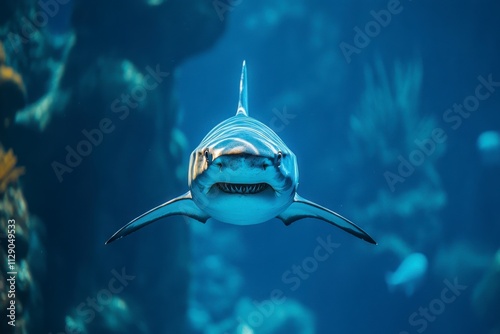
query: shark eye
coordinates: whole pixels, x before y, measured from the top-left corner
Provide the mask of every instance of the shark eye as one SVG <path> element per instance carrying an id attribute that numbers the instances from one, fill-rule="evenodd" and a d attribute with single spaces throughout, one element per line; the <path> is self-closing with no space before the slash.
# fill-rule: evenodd
<path id="1" fill-rule="evenodd" d="M 281 164 L 282 159 L 283 155 L 281 151 L 278 151 L 278 152 L 275 158 L 275 163 L 278 168 Z"/>
<path id="2" fill-rule="evenodd" d="M 209 153 L 209 149 L 205 149 L 203 152 L 203 154 L 207 162 L 207 164 L 210 164 L 212 161 L 212 156 L 210 152 Z"/>

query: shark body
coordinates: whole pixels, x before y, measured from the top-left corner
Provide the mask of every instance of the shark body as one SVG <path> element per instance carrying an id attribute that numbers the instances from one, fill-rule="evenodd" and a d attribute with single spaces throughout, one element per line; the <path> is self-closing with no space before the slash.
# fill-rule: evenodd
<path id="1" fill-rule="evenodd" d="M 188 216 L 205 224 L 210 217 L 229 224 L 246 225 L 262 223 L 277 217 L 287 225 L 304 218 L 317 218 L 336 226 L 351 234 L 371 243 L 376 244 L 373 238 L 355 224 L 335 212 L 303 198 L 297 194 L 299 174 L 296 156 L 273 130 L 264 124 L 248 115 L 246 66 L 243 62 L 240 84 L 240 95 L 236 115 L 220 123 L 211 130 L 191 154 L 188 175 L 189 191 L 152 209 L 136 218 L 121 228 L 105 244 L 123 237 L 161 218 L 176 215 Z"/>

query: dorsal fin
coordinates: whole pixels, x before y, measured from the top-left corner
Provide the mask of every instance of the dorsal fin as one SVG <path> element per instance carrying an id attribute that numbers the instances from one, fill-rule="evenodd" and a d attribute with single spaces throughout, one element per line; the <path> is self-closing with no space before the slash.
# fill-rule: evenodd
<path id="1" fill-rule="evenodd" d="M 242 69 L 240 83 L 239 99 L 237 112 L 236 115 L 243 114 L 241 115 L 248 116 L 248 103 L 247 82 L 247 78 L 246 61 L 244 60 L 242 65 Z"/>

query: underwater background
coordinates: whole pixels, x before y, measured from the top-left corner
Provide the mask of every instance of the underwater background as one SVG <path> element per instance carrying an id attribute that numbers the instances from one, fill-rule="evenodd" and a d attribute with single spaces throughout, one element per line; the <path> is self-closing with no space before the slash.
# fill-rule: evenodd
<path id="1" fill-rule="evenodd" d="M 0 0 L 0 307 L 0 333 L 201 333 L 205 334 L 456 333 L 500 334 L 500 19 L 500 5 L 497 1 L 363 0 L 353 1 L 259 0 Z M 242 60 L 248 64 L 249 114 L 273 129 L 297 155 L 302 195 L 351 219 L 373 236 L 379 245 L 365 243 L 321 221 L 306 218 L 287 227 L 277 219 L 259 225 L 235 226 L 211 220 L 204 224 L 172 216 L 110 245 L 103 244 L 116 230 L 141 213 L 187 191 L 188 156 L 208 131 L 236 113 Z"/>

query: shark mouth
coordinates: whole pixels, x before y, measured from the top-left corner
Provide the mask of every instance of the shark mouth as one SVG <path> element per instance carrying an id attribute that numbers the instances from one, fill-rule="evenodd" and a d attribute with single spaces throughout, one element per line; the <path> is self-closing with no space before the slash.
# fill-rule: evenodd
<path id="1" fill-rule="evenodd" d="M 216 183 L 217 187 L 222 191 L 226 193 L 235 194 L 254 194 L 259 193 L 263 191 L 269 187 L 268 183 L 245 184 L 227 183 L 223 183 L 219 182 L 221 183 Z"/>

